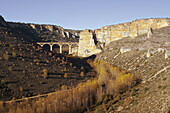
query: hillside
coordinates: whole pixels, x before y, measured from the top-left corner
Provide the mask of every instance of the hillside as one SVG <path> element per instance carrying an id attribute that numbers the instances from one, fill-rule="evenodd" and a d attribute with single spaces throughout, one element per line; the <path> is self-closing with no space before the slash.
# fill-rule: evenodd
<path id="1" fill-rule="evenodd" d="M 105 48 L 103 52 L 98 54 L 96 60 L 103 60 L 117 67 L 127 70 L 131 73 L 138 75 L 141 80 L 141 81 L 138 85 L 134 87 L 133 91 L 130 92 L 122 95 L 125 95 L 123 96 L 120 95 L 120 100 L 116 104 L 110 105 L 109 102 L 105 104 L 106 108 L 111 112 L 113 111 L 110 109 L 114 109 L 113 112 L 127 113 L 131 112 L 132 113 L 140 112 L 138 113 L 144 112 L 165 113 L 169 111 L 170 111 L 170 55 L 170 27 L 164 27 L 164 28 L 153 30 L 153 34 L 149 37 L 147 39 L 147 34 L 141 35 L 137 37 L 133 38 L 130 37 L 124 38 L 120 40 L 112 42 Z M 133 95 L 130 93 L 134 93 Z"/>
<path id="2" fill-rule="evenodd" d="M 95 74 L 89 64 L 83 59 L 66 56 L 61 54 L 57 54 L 53 51 L 54 52 L 45 51 L 35 43 L 42 40 L 39 36 L 36 31 L 32 30 L 27 30 L 31 28 L 25 27 L 11 27 L 11 23 L 5 22 L 1 17 L 0 28 L 0 84 L 0 100 L 10 100 L 13 98 L 17 98 L 28 97 L 41 94 L 45 94 L 50 92 L 54 92 L 56 90 L 61 89 L 61 86 L 75 86 L 79 83 L 88 79 L 96 75 Z M 80 72 L 84 74 L 84 76 L 80 76 Z M 16 24 L 19 25 L 28 26 L 23 24 Z"/>

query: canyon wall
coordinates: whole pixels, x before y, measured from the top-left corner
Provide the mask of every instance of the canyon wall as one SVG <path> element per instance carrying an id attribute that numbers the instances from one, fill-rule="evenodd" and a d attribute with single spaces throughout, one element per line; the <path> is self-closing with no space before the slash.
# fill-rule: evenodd
<path id="1" fill-rule="evenodd" d="M 93 30 L 87 30 L 83 31 L 78 35 L 80 36 L 79 41 L 79 50 L 78 55 L 82 57 L 87 57 L 93 54 L 97 54 L 97 53 L 101 52 L 102 49 L 99 48 L 98 49 L 96 44 L 98 43 L 103 44 L 103 42 L 106 47 L 110 42 L 126 37 L 131 37 L 133 38 L 139 35 L 147 33 L 151 29 L 157 29 L 168 26 L 170 25 L 170 19 L 160 18 L 156 18 L 152 19 L 145 19 L 135 20 L 131 22 L 120 24 L 107 26 L 100 28 L 102 29 L 98 29 L 91 31 Z M 97 43 L 95 43 L 96 40 Z"/>
<path id="2" fill-rule="evenodd" d="M 105 26 L 100 29 L 92 30 L 83 30 L 85 31 L 77 30 L 65 29 L 59 26 L 53 25 L 30 24 L 11 22 L 6 22 L 2 16 L 0 14 L 0 26 L 5 26 L 13 29 L 14 30 L 24 33 L 27 35 L 32 33 L 36 38 L 38 41 L 54 41 L 73 42 L 77 42 L 79 39 L 78 56 L 83 57 L 87 57 L 91 55 L 96 54 L 100 52 L 104 49 L 104 46 L 107 46 L 110 42 L 123 38 L 130 37 L 134 38 L 139 35 L 147 33 L 152 28 L 153 30 L 168 26 L 170 25 L 170 19 L 168 18 L 161 18 L 145 19 L 135 20 L 131 22 L 124 23 L 115 25 Z M 32 38 L 32 35 L 30 35 L 30 38 Z M 29 32 L 29 33 L 26 32 L 30 31 Z"/>

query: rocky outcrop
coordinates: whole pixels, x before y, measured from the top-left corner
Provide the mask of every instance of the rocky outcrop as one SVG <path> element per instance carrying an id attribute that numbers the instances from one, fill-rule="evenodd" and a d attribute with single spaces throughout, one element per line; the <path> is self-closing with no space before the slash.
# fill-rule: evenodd
<path id="1" fill-rule="evenodd" d="M 4 26 L 8 26 L 7 25 L 3 17 L 0 15 L 0 25 Z"/>
<path id="2" fill-rule="evenodd" d="M 167 26 L 169 26 L 169 21 L 170 19 L 156 18 L 154 19 L 144 19 L 136 20 L 131 22 L 120 24 L 108 26 L 102 27 L 101 29 L 97 29 L 93 31 L 87 30 L 89 31 L 83 31 L 80 33 L 79 46 L 79 48 L 82 50 L 79 50 L 79 55 L 83 56 L 84 57 L 100 52 L 97 48 L 96 50 L 97 45 L 93 44 L 95 45 L 91 46 L 92 43 L 89 43 L 93 41 L 94 43 L 95 39 L 97 42 L 104 43 L 105 46 L 109 44 L 111 42 L 120 39 L 124 37 L 133 37 L 133 38 L 139 35 L 147 33 L 151 30 L 149 29 L 158 29 Z M 90 51 L 93 50 L 92 52 L 88 53 L 85 51 Z M 88 36 L 90 35 L 88 34 L 93 34 L 93 37 L 92 35 Z M 91 47 L 93 48 L 90 48 Z"/>
<path id="3" fill-rule="evenodd" d="M 79 43 L 78 56 L 84 57 L 89 56 L 93 54 L 101 52 L 101 50 L 96 48 L 96 47 L 94 39 L 93 32 L 94 31 L 90 30 L 86 29 L 88 30 L 83 31 L 79 34 L 80 38 L 79 39 Z"/>
<path id="4" fill-rule="evenodd" d="M 30 26 L 34 29 L 45 30 L 50 30 L 48 31 L 53 32 L 62 33 L 60 32 L 64 30 L 62 27 L 54 25 L 45 25 L 31 24 L 27 24 Z"/>

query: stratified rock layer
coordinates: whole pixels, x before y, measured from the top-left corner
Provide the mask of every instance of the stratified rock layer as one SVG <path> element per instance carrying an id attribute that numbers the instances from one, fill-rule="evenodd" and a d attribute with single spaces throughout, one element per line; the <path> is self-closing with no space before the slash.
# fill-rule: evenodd
<path id="1" fill-rule="evenodd" d="M 89 56 L 93 54 L 101 52 L 101 50 L 100 49 L 96 49 L 95 43 L 93 37 L 93 31 L 89 30 L 86 30 L 84 31 L 79 34 L 80 38 L 79 39 L 79 43 L 78 56 L 80 56 L 84 57 Z"/>
<path id="2" fill-rule="evenodd" d="M 151 28 L 154 29 L 158 29 L 167 26 L 169 26 L 169 23 L 170 19 L 160 18 L 157 18 L 153 19 L 144 19 L 136 20 L 131 22 L 120 24 L 108 26 L 102 27 L 101 29 L 97 29 L 93 31 L 89 30 L 82 31 L 79 35 L 80 36 L 79 43 L 79 51 L 78 55 L 84 57 L 91 56 L 89 55 L 95 54 L 101 52 L 101 50 L 97 49 L 95 43 L 92 42 L 96 42 L 94 41 L 105 43 L 105 45 L 107 45 L 111 42 L 122 38 L 125 37 L 135 37 L 142 34 L 148 33 L 148 32 Z"/>

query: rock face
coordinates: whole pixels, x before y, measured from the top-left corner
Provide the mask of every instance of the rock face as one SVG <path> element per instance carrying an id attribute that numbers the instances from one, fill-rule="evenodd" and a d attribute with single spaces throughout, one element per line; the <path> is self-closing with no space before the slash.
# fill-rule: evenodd
<path id="1" fill-rule="evenodd" d="M 7 26 L 7 25 L 3 17 L 0 15 L 0 25 Z"/>
<path id="2" fill-rule="evenodd" d="M 55 32 L 59 33 L 64 30 L 62 27 L 53 25 L 45 25 L 31 24 L 27 24 L 29 25 L 34 29 L 47 30 L 49 30 L 51 32 Z"/>
<path id="3" fill-rule="evenodd" d="M 101 50 L 96 49 L 96 45 L 91 43 L 94 42 L 96 40 L 97 42 L 101 42 L 105 44 L 105 46 L 109 44 L 111 42 L 120 39 L 124 37 L 135 37 L 142 34 L 148 33 L 150 30 L 151 29 L 156 29 L 161 28 L 167 26 L 169 26 L 169 19 L 157 18 L 153 19 L 147 19 L 135 20 L 131 22 L 120 24 L 108 26 L 102 27 L 101 29 L 97 29 L 93 31 L 87 30 L 83 31 L 78 35 L 80 36 L 79 43 L 79 51 L 78 55 L 84 57 L 91 56 L 89 55 L 95 54 L 101 52 Z M 89 51 L 91 52 L 88 52 Z"/>
<path id="4" fill-rule="evenodd" d="M 79 39 L 79 43 L 78 56 L 84 57 L 89 56 L 93 54 L 101 52 L 101 50 L 100 49 L 96 49 L 96 47 L 93 37 L 93 31 L 91 30 L 86 29 L 88 30 L 83 31 L 79 34 L 80 38 Z"/>

